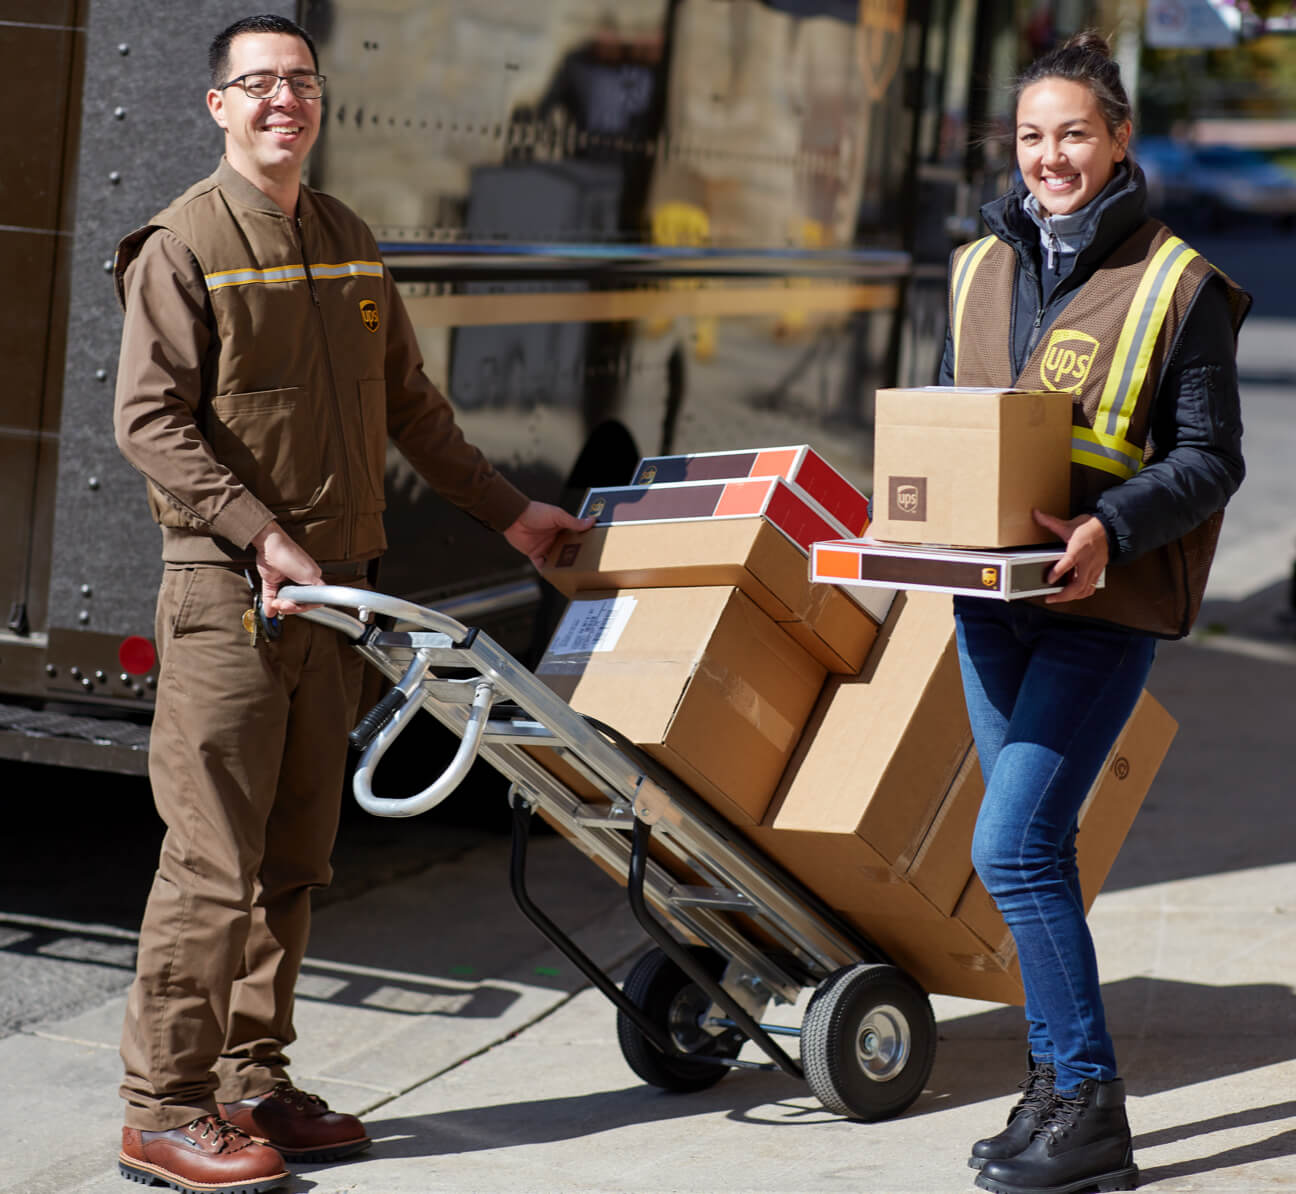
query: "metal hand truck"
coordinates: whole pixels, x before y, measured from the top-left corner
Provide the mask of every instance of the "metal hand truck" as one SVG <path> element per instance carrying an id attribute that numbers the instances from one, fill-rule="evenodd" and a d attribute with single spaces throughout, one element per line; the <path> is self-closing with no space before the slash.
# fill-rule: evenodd
<path id="1" fill-rule="evenodd" d="M 511 887 L 520 910 L 616 1006 L 618 1043 L 630 1068 L 647 1083 L 671 1091 L 698 1091 L 718 1082 L 731 1067 L 779 1070 L 804 1081 L 828 1111 L 871 1122 L 898 1115 L 921 1094 L 933 1063 L 937 1033 L 929 1000 L 919 985 L 744 838 L 688 788 L 613 728 L 580 715 L 484 633 L 428 608 L 389 595 L 339 586 L 290 586 L 280 596 L 319 607 L 301 615 L 338 630 L 395 685 L 349 735 L 361 753 L 352 783 L 358 804 L 374 815 L 403 818 L 429 810 L 455 790 L 479 756 L 509 779 L 512 814 Z M 621 989 L 537 907 L 526 890 L 526 863 L 531 820 L 537 810 L 579 849 L 624 882 L 633 914 L 657 947 L 639 959 Z M 379 761 L 422 707 L 461 739 L 452 762 L 426 789 L 408 798 L 377 797 L 371 784 Z M 769 1004 L 794 1004 L 806 988 L 814 988 L 799 1028 L 760 1023 Z M 543 766 L 535 756 L 549 750 L 579 777 L 579 789 Z M 749 1039 L 770 1059 L 762 1062 L 738 1058 Z M 799 1037 L 799 1058 L 791 1057 L 773 1037 Z"/>

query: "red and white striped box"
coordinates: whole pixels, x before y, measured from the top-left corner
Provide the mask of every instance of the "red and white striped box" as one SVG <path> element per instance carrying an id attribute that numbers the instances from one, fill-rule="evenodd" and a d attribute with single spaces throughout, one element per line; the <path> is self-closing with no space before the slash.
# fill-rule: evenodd
<path id="1" fill-rule="evenodd" d="M 645 457 L 640 460 L 634 475 L 634 484 L 641 485 L 779 476 L 796 486 L 832 516 L 848 528 L 851 536 L 862 535 L 870 522 L 869 498 L 808 444 L 780 447 Z"/>
<path id="2" fill-rule="evenodd" d="M 821 540 L 850 538 L 843 524 L 797 486 L 778 476 L 763 476 L 755 478 L 661 483 L 589 489 L 578 516 L 595 518 L 595 526 L 652 522 L 670 522 L 762 516 L 808 554 L 812 544 Z"/>

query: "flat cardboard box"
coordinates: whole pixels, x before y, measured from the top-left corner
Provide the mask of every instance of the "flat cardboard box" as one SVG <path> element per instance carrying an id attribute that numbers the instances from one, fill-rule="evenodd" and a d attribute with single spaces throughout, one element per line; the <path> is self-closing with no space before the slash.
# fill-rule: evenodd
<path id="1" fill-rule="evenodd" d="M 972 742 L 955 646 L 951 598 L 940 594 L 915 592 L 900 594 L 859 676 L 830 677 L 763 823 L 772 829 L 858 835 L 893 868 L 913 861 L 950 787 L 966 760 Z"/>
<path id="2" fill-rule="evenodd" d="M 805 553 L 764 517 L 751 517 L 674 523 L 631 523 L 597 527 L 587 532 L 565 534 L 554 544 L 541 575 L 567 597 L 594 589 L 730 585 L 738 588 L 831 672 L 858 673 L 878 632 L 878 621 L 835 586 L 810 583 Z"/>
<path id="3" fill-rule="evenodd" d="M 1070 516 L 1071 394 L 950 387 L 878 390 L 875 409 L 874 494 L 870 535 L 875 539 L 981 548 L 998 548 L 1056 541 L 1033 520 L 1032 507 L 1063 518 Z"/>
<path id="4" fill-rule="evenodd" d="M 969 549 L 886 543 L 867 537 L 852 540 L 819 542 L 812 546 L 811 581 L 843 585 L 910 590 L 915 589 L 1009 601 L 1057 592 L 1066 586 L 1067 578 L 1051 583 L 1047 575 L 1064 553 L 1063 548 Z M 1105 586 L 1105 569 L 1098 577 L 1097 588 Z"/>
<path id="5" fill-rule="evenodd" d="M 626 524 L 665 523 L 679 526 L 703 520 L 726 520 L 761 517 L 774 526 L 808 556 L 813 542 L 852 537 L 844 525 L 797 487 L 778 476 L 746 479 L 666 483 L 643 486 L 605 487 L 589 489 L 577 515 L 594 518 L 596 527 Z M 847 595 L 880 623 L 885 617 L 893 595 L 885 590 L 847 591 Z"/>
<path id="6" fill-rule="evenodd" d="M 781 447 L 645 457 L 640 460 L 634 475 L 635 485 L 770 476 L 781 476 L 806 493 L 856 535 L 862 535 L 869 524 L 869 498 L 808 444 Z"/>
<path id="7" fill-rule="evenodd" d="M 851 538 L 844 525 L 803 492 L 779 476 L 746 479 L 665 483 L 648 486 L 603 487 L 589 489 L 577 516 L 594 518 L 597 526 L 616 523 L 669 522 L 763 516 L 807 554 L 812 543 L 829 538 Z"/>
<path id="8" fill-rule="evenodd" d="M 610 724 L 652 755 L 730 821 L 740 826 L 759 823 L 823 684 L 827 671 L 740 591 L 727 585 L 685 588 L 649 588 L 582 594 L 572 601 L 535 673 L 578 711 Z"/>
<path id="9" fill-rule="evenodd" d="M 1077 861 L 1086 912 L 1093 906 L 1177 731 L 1177 722 L 1153 696 L 1145 690 L 1116 742 L 1081 808 L 1077 838 Z M 993 948 L 1000 950 L 1011 944 L 1011 934 L 978 876 L 972 876 L 956 907 L 954 915 Z"/>

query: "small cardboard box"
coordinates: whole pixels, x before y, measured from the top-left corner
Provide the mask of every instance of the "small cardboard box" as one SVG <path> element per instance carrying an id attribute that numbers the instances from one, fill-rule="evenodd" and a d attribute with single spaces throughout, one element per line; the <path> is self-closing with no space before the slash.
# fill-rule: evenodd
<path id="1" fill-rule="evenodd" d="M 982 548 L 995 548 L 1055 541 L 1032 518 L 1032 507 L 1065 518 L 1070 513 L 1070 462 L 1072 399 L 1070 394 L 950 387 L 878 390 L 875 420 L 874 495 L 870 536 L 876 539 Z"/>
<path id="2" fill-rule="evenodd" d="M 810 583 L 804 552 L 762 516 L 669 523 L 635 523 L 601 526 L 584 533 L 568 533 L 555 542 L 541 575 L 566 596 L 594 589 L 731 585 L 737 587 L 830 671 L 855 675 L 860 669 L 877 634 L 878 622 L 836 586 Z"/>
<path id="3" fill-rule="evenodd" d="M 869 498 L 807 444 L 784 447 L 646 457 L 640 460 L 634 475 L 635 485 L 771 476 L 781 476 L 802 490 L 856 535 L 862 535 L 869 524 Z"/>
<path id="4" fill-rule="evenodd" d="M 1081 808 L 1076 846 L 1078 867 L 1086 912 L 1096 899 L 1176 733 L 1178 723 L 1152 695 L 1145 690 L 1116 742 Z M 1001 951 L 1011 945 L 1011 934 L 978 876 L 972 875 L 955 909 L 955 915 L 993 949 Z"/>
<path id="5" fill-rule="evenodd" d="M 969 751 L 971 740 L 955 644 L 951 597 L 917 592 L 900 594 L 859 676 L 830 677 L 763 823 L 771 829 L 858 835 L 892 867 L 910 865 Z"/>
<path id="6" fill-rule="evenodd" d="M 726 585 L 686 588 L 649 588 L 580 595 L 570 604 L 535 672 L 546 684 L 580 712 L 606 722 L 649 752 L 731 822 L 748 826 L 760 821 L 826 677 L 826 670 L 737 589 Z"/>
<path id="7" fill-rule="evenodd" d="M 814 543 L 811 558 L 811 579 L 816 582 L 907 590 L 917 589 L 1003 600 L 1014 600 L 1061 591 L 1068 579 L 1050 583 L 1047 575 L 1064 553 L 1062 548 L 965 549 L 885 543 L 866 537 L 854 540 Z M 1099 589 L 1105 585 L 1105 569 L 1096 582 Z"/>

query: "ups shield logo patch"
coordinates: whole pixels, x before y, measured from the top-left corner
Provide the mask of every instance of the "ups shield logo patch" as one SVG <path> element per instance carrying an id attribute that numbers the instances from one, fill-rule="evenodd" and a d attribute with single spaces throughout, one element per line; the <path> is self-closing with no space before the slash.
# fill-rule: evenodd
<path id="1" fill-rule="evenodd" d="M 380 325 L 378 306 L 374 300 L 367 299 L 359 302 L 359 305 L 362 321 L 367 330 L 376 333 Z"/>
<path id="2" fill-rule="evenodd" d="M 1042 382 L 1050 390 L 1079 395 L 1088 376 L 1099 345 L 1096 339 L 1082 332 L 1065 329 L 1054 329 L 1051 333 L 1040 368 Z"/>

